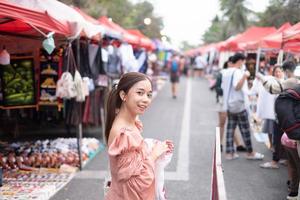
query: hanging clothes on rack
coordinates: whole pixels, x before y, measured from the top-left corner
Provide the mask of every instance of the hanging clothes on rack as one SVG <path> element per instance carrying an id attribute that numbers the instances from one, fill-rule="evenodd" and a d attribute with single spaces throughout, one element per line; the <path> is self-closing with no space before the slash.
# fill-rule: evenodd
<path id="1" fill-rule="evenodd" d="M 104 101 L 104 94 L 103 96 L 104 91 L 100 88 L 98 88 L 90 94 L 86 101 L 84 110 L 83 123 L 86 124 L 97 126 L 102 125 L 101 122 L 101 107 L 103 107 Z"/>

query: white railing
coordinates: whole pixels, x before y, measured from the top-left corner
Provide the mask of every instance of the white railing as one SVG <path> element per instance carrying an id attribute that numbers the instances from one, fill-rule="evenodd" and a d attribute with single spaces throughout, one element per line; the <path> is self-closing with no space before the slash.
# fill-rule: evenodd
<path id="1" fill-rule="evenodd" d="M 213 157 L 212 174 L 211 181 L 211 200 L 227 200 L 225 186 L 223 172 L 222 164 L 221 160 L 220 137 L 220 129 L 221 128 L 217 127 L 215 137 L 216 137 L 215 142 L 214 152 Z"/>

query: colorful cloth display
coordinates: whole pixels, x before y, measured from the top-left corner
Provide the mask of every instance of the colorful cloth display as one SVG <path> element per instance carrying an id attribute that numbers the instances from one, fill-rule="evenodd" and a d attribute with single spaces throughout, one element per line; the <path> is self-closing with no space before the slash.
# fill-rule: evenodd
<path id="1" fill-rule="evenodd" d="M 59 190 L 63 187 L 71 180 L 74 175 L 73 173 L 59 173 L 51 172 L 47 171 L 26 172 L 22 171 L 12 171 L 4 173 L 4 178 L 3 185 L 0 189 L 0 194 L 1 200 L 13 200 L 11 199 L 18 200 L 45 200 L 49 199 Z"/>

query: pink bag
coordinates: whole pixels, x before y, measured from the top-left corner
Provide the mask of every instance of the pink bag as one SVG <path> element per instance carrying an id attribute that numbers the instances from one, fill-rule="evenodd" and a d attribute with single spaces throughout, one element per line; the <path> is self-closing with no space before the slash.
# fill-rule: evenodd
<path id="1" fill-rule="evenodd" d="M 295 140 L 289 139 L 286 133 L 284 133 L 281 138 L 281 141 L 282 145 L 283 145 L 287 147 L 296 149 L 297 148 L 297 144 Z"/>

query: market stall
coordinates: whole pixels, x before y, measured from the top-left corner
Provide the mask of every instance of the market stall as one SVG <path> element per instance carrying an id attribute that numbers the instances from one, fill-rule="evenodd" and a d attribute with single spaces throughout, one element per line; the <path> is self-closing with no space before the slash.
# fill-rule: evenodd
<path id="1" fill-rule="evenodd" d="M 89 88 L 89 82 L 94 81 L 87 64 L 76 67 L 77 63 L 81 63 L 85 60 L 80 58 L 87 51 L 88 47 L 83 48 L 87 42 L 86 38 L 92 38 L 103 33 L 103 26 L 89 23 L 75 10 L 57 1 L 39 1 L 5 0 L 0 2 L 0 44 L 3 48 L 0 53 L 1 67 L 0 77 L 1 81 L 1 135 L 6 140 L 1 140 L 0 165 L 4 172 L 4 185 L 1 189 L 1 198 L 8 199 L 12 196 L 16 199 L 47 199 L 69 181 L 76 169 L 81 168 L 104 147 L 98 140 L 82 138 L 82 123 L 101 126 L 100 108 L 96 113 L 94 117 L 88 110 L 92 110 L 96 104 L 103 100 L 100 86 L 95 82 L 94 88 Z M 19 134 L 23 134 L 25 127 L 36 125 L 41 128 L 43 124 L 55 125 L 58 131 L 59 124 L 66 124 L 77 127 L 77 138 L 35 139 L 26 139 L 18 140 Z M 64 89 L 58 82 L 71 84 L 78 89 L 74 96 L 64 97 L 58 95 L 59 89 Z M 101 48 L 96 51 L 95 58 L 91 60 L 92 65 L 98 65 L 101 58 Z M 64 79 L 66 72 L 78 82 L 71 83 Z M 14 138 L 10 132 L 13 128 L 15 133 Z M 40 129 L 40 132 L 44 132 L 48 129 Z M 86 94 L 82 94 L 84 87 Z M 80 35 L 83 39 L 79 40 Z M 70 172 L 64 175 L 66 171 Z"/>

